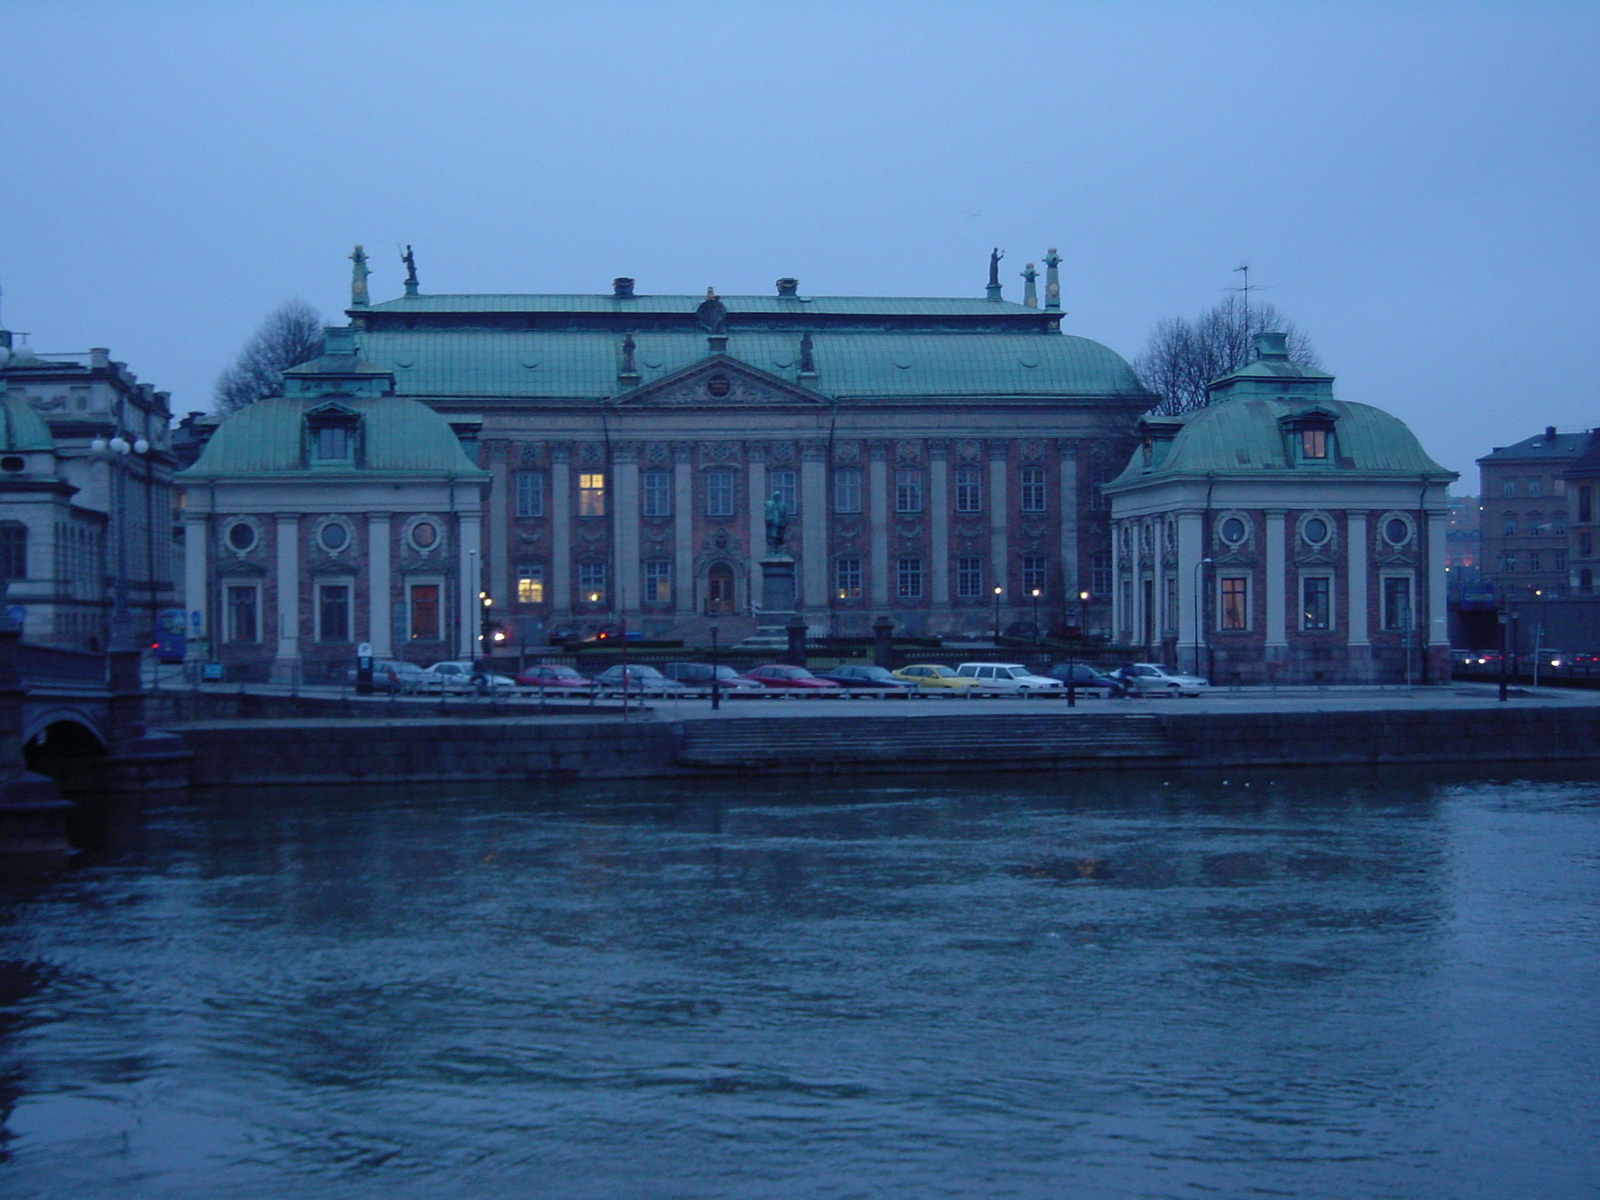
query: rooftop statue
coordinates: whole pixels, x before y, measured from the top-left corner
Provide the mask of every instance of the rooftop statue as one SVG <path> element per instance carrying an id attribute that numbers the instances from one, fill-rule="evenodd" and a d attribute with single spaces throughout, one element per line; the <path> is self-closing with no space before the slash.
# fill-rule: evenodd
<path id="1" fill-rule="evenodd" d="M 415 260 L 411 244 L 407 244 L 401 258 L 407 272 L 404 282 L 409 294 L 414 294 L 419 284 Z"/>
<path id="2" fill-rule="evenodd" d="M 369 302 L 367 279 L 370 273 L 362 244 L 357 244 L 349 257 L 353 263 L 351 285 L 351 307 L 367 307 Z"/>
<path id="3" fill-rule="evenodd" d="M 1001 287 L 999 276 L 999 263 L 1003 259 L 1005 251 L 995 247 L 991 253 L 988 286 L 993 289 Z"/>
<path id="4" fill-rule="evenodd" d="M 696 311 L 697 319 L 709 333 L 719 335 L 724 333 L 727 314 L 727 309 L 715 292 L 714 288 L 708 287 L 705 300 L 699 305 Z"/>
<path id="5" fill-rule="evenodd" d="M 622 343 L 623 360 L 622 371 L 623 375 L 632 375 L 637 374 L 636 357 L 636 341 L 632 332 L 625 334 Z"/>
<path id="6" fill-rule="evenodd" d="M 802 334 L 800 345 L 800 371 L 805 374 L 816 374 L 813 339 L 809 331 Z"/>

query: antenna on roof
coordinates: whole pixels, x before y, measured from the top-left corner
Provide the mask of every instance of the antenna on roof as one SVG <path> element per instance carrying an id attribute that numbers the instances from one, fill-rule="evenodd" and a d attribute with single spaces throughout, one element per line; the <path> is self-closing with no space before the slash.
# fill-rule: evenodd
<path id="1" fill-rule="evenodd" d="M 1250 265 L 1246 263 L 1233 269 L 1235 273 L 1243 272 L 1243 286 L 1229 288 L 1225 290 L 1241 293 L 1243 299 L 1244 315 L 1244 327 L 1247 338 L 1251 331 L 1250 320 L 1250 292 L 1263 289 L 1262 285 L 1251 285 L 1249 279 Z"/>

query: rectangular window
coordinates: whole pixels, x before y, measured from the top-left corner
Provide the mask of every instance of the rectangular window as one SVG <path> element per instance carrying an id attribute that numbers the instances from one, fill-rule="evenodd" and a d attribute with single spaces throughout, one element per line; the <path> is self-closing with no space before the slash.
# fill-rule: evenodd
<path id="1" fill-rule="evenodd" d="M 642 476 L 641 505 L 642 515 L 646 517 L 669 517 L 672 512 L 672 473 L 664 470 L 646 470 Z"/>
<path id="2" fill-rule="evenodd" d="M 1048 557 L 1044 555 L 1024 555 L 1022 561 L 1022 583 L 1024 594 L 1030 597 L 1036 589 L 1043 593 L 1046 588 Z"/>
<path id="3" fill-rule="evenodd" d="M 590 605 L 603 604 L 606 599 L 606 566 L 605 562 L 585 561 L 577 564 L 579 595 L 579 602 Z"/>
<path id="4" fill-rule="evenodd" d="M 523 563 L 517 566 L 516 596 L 519 604 L 539 604 L 545 601 L 545 584 L 543 563 Z"/>
<path id="5" fill-rule="evenodd" d="M 643 566 L 643 599 L 646 604 L 671 604 L 673 597 L 673 580 L 672 563 L 667 561 L 644 561 Z"/>
<path id="6" fill-rule="evenodd" d="M 1502 571 L 1507 572 L 1515 572 L 1517 569 L 1517 562 L 1515 553 L 1506 553 L 1502 555 L 1501 564 Z"/>
<path id="7" fill-rule="evenodd" d="M 1565 536 L 1567 531 L 1565 514 L 1555 514 L 1551 524 L 1553 534 L 1557 536 Z"/>
<path id="8" fill-rule="evenodd" d="M 7 521 L 0 524 L 0 580 L 20 580 L 27 578 L 27 527 L 20 522 Z"/>
<path id="9" fill-rule="evenodd" d="M 1108 509 L 1110 505 L 1109 496 L 1103 491 L 1103 486 L 1111 482 L 1115 477 L 1115 472 L 1105 467 L 1095 467 L 1092 472 L 1090 487 L 1090 504 L 1093 509 L 1101 510 Z"/>
<path id="10" fill-rule="evenodd" d="M 1588 532 L 1583 532 L 1578 535 L 1578 550 L 1580 557 L 1587 558 L 1592 557 L 1593 553 L 1593 535 Z"/>
<path id="11" fill-rule="evenodd" d="M 318 640 L 325 642 L 349 642 L 350 620 L 350 589 L 347 584 L 334 585 L 319 585 L 317 598 L 318 612 Z"/>
<path id="12" fill-rule="evenodd" d="M 733 472 L 725 470 L 715 470 L 705 474 L 705 510 L 708 517 L 730 517 L 734 515 L 735 497 L 735 477 Z"/>
<path id="13" fill-rule="evenodd" d="M 1527 488 L 1527 495 L 1531 498 L 1539 498 L 1542 494 L 1542 479 L 1535 478 L 1528 481 Z"/>
<path id="14" fill-rule="evenodd" d="M 898 598 L 904 600 L 914 600 L 921 599 L 923 594 L 923 561 L 917 557 L 901 557 L 896 560 L 896 593 Z"/>
<path id="15" fill-rule="evenodd" d="M 441 614 L 440 610 L 441 586 L 436 583 L 423 584 L 411 584 L 408 590 L 409 602 L 409 635 L 412 640 L 440 640 Z"/>
<path id="16" fill-rule="evenodd" d="M 982 511 L 982 498 L 983 476 L 981 468 L 975 467 L 961 467 L 956 469 L 955 503 L 956 511 L 963 513 L 976 513 Z"/>
<path id="17" fill-rule="evenodd" d="M 1537 551 L 1530 552 L 1529 570 L 1532 572 L 1538 572 L 1542 570 L 1542 557 L 1541 552 Z"/>
<path id="18" fill-rule="evenodd" d="M 1398 631 L 1412 628 L 1411 580 L 1407 577 L 1385 577 L 1382 581 L 1382 610 L 1383 626 L 1385 630 Z"/>
<path id="19" fill-rule="evenodd" d="M 342 425 L 322 425 L 314 429 L 316 458 L 321 461 L 338 461 L 351 459 L 353 445 L 353 428 Z"/>
<path id="20" fill-rule="evenodd" d="M 835 565 L 835 587 L 837 599 L 850 600 L 860 599 L 862 595 L 862 563 L 859 557 L 837 558 Z"/>
<path id="21" fill-rule="evenodd" d="M 1502 531 L 1502 536 L 1507 537 L 1512 537 L 1516 536 L 1516 521 L 1512 515 L 1508 514 L 1503 518 Z"/>
<path id="22" fill-rule="evenodd" d="M 1325 460 L 1327 456 L 1327 429 L 1303 429 L 1301 433 L 1301 458 L 1308 460 Z"/>
<path id="23" fill-rule="evenodd" d="M 1579 485 L 1577 489 L 1577 506 L 1576 520 L 1580 522 L 1589 522 L 1593 519 L 1592 514 L 1592 485 Z"/>
<path id="24" fill-rule="evenodd" d="M 1332 626 L 1332 579 L 1326 576 L 1312 576 L 1302 579 L 1302 630 L 1329 630 Z"/>
<path id="25" fill-rule="evenodd" d="M 897 469 L 895 479 L 895 512 L 900 513 L 918 513 L 922 511 L 923 505 L 922 473 L 919 468 Z"/>
<path id="26" fill-rule="evenodd" d="M 982 597 L 983 581 L 983 559 L 979 557 L 958 557 L 955 562 L 956 571 L 955 576 L 957 598 L 970 600 Z"/>
<path id="27" fill-rule="evenodd" d="M 260 640 L 258 620 L 258 588 L 254 585 L 232 585 L 225 588 L 226 626 L 227 641 L 231 643 L 254 643 Z"/>
<path id="28" fill-rule="evenodd" d="M 1556 571 L 1565 571 L 1567 568 L 1567 555 L 1565 551 L 1555 551 L 1554 556 L 1553 569 Z"/>
<path id="29" fill-rule="evenodd" d="M 769 497 L 775 493 L 781 500 L 786 514 L 792 516 L 798 513 L 797 473 L 791 469 L 777 469 L 768 471 L 767 489 Z"/>
<path id="30" fill-rule="evenodd" d="M 605 477 L 603 473 L 580 473 L 578 477 L 579 483 L 579 497 L 578 516 L 583 517 L 600 517 L 605 515 Z"/>
<path id="31" fill-rule="evenodd" d="M 861 491 L 861 470 L 854 468 L 842 468 L 835 471 L 833 481 L 834 512 L 844 514 L 862 512 Z"/>
<path id="32" fill-rule="evenodd" d="M 1091 593 L 1095 596 L 1105 596 L 1110 592 L 1112 577 L 1112 561 L 1110 555 L 1095 555 L 1091 561 Z"/>
<path id="33" fill-rule="evenodd" d="M 542 517 L 544 513 L 544 473 L 536 470 L 520 470 L 515 473 L 515 516 L 520 517 Z"/>
<path id="34" fill-rule="evenodd" d="M 1019 472 L 1020 508 L 1021 512 L 1038 513 L 1046 511 L 1046 471 L 1042 468 L 1023 468 Z"/>
<path id="35" fill-rule="evenodd" d="M 1248 593 L 1248 581 L 1246 577 L 1230 576 L 1219 579 L 1220 602 L 1219 613 L 1219 625 L 1222 630 L 1242 631 L 1249 628 Z"/>
<path id="36" fill-rule="evenodd" d="M 1552 495 L 1556 497 L 1560 497 L 1564 496 L 1566 491 L 1564 479 L 1557 477 L 1552 482 Z"/>
<path id="37" fill-rule="evenodd" d="M 1515 480 L 1507 480 L 1503 482 L 1502 491 L 1503 498 L 1515 498 L 1516 492 Z"/>

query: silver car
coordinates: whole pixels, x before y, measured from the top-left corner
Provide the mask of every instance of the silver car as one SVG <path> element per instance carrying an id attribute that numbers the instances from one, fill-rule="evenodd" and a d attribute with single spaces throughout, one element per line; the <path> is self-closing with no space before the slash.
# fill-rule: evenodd
<path id="1" fill-rule="evenodd" d="M 1174 672 L 1158 664 L 1144 663 L 1134 663 L 1121 668 L 1115 675 L 1130 692 L 1148 695 L 1162 695 L 1196 697 L 1206 693 L 1209 689 L 1209 682 L 1201 677 Z"/>

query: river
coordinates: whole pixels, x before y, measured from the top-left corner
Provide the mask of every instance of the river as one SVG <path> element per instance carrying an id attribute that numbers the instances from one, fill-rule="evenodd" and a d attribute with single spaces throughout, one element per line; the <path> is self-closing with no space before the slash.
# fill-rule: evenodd
<path id="1" fill-rule="evenodd" d="M 1273 1196 L 1440 1200 L 1595 1197 L 1600 1186 L 1600 908 L 1600 789 L 1583 769 L 1075 774 L 814 781 L 584 783 L 560 786 L 211 792 L 116 814 L 81 859 L 52 877 L 10 881 L 0 901 L 0 1194 L 20 1200 L 570 1198 L 1165 1198 Z"/>

